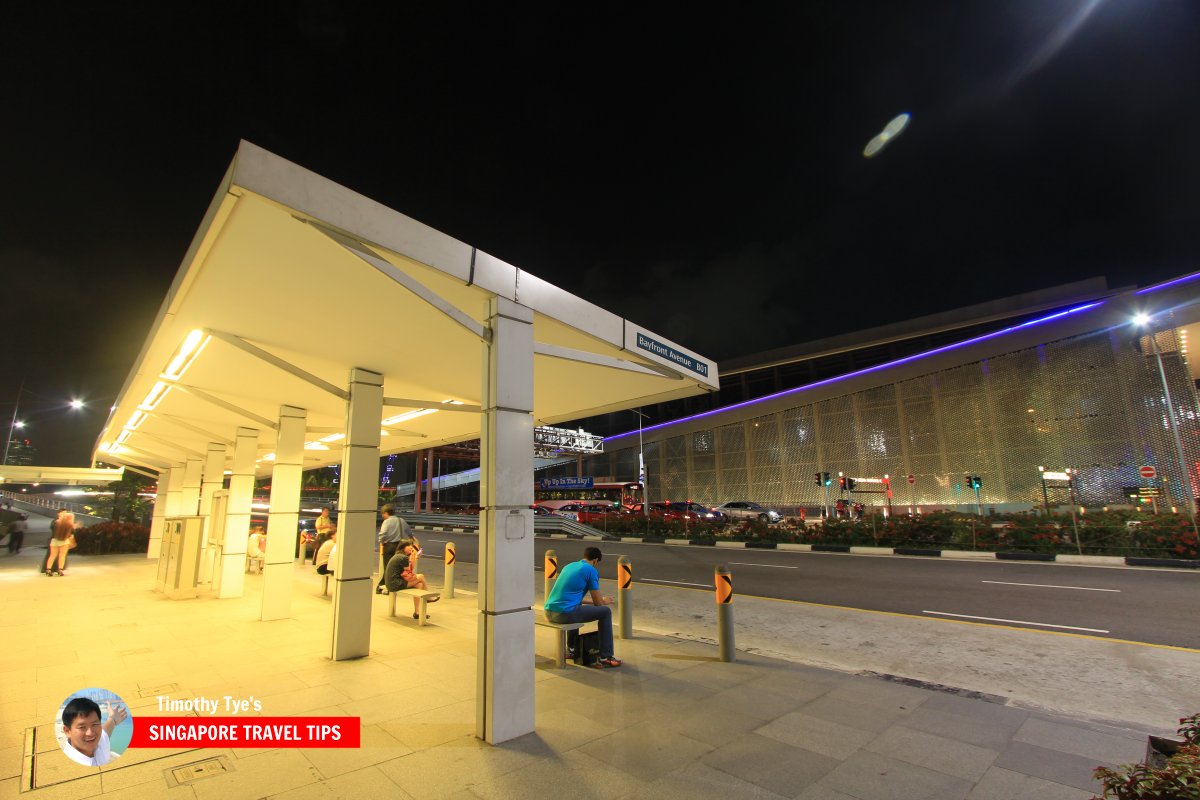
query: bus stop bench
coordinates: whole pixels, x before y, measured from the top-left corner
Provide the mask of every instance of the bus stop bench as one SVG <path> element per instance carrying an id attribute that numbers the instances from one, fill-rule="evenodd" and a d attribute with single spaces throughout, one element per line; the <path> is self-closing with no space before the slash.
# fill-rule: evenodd
<path id="1" fill-rule="evenodd" d="M 535 626 L 549 628 L 557 631 L 555 655 L 555 662 L 556 668 L 564 668 L 566 664 L 566 657 L 568 633 L 572 631 L 577 631 L 588 622 L 570 623 L 554 623 L 547 620 L 543 617 L 535 617 Z"/>
<path id="2" fill-rule="evenodd" d="M 425 626 L 427 617 L 427 605 L 430 599 L 440 599 L 440 593 L 432 590 L 412 589 L 398 590 L 400 591 L 389 592 L 389 616 L 395 617 L 396 605 L 396 598 L 399 596 L 406 596 L 415 598 L 419 600 L 419 626 Z"/>

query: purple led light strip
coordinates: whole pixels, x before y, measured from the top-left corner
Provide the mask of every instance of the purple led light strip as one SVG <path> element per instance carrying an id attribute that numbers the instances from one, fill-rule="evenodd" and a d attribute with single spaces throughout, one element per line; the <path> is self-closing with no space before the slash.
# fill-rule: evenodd
<path id="1" fill-rule="evenodd" d="M 642 433 L 750 406 L 780 397 L 860 376 L 950 351 L 1094 308 L 1103 305 L 1105 301 L 1099 301 L 1079 306 L 966 340 L 870 367 L 728 406 L 703 412 L 690 416 L 642 428 Z M 635 430 L 604 438 L 605 443 L 639 434 L 639 430 Z"/>
<path id="2" fill-rule="evenodd" d="M 1200 278 L 1200 272 L 1198 272 L 1175 279 L 1138 290 L 1133 294 L 1140 295 L 1168 287 L 1177 284 Z"/>

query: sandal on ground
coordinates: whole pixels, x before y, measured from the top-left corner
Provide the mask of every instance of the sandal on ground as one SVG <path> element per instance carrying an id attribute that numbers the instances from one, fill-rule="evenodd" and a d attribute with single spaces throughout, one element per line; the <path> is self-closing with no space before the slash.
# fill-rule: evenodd
<path id="1" fill-rule="evenodd" d="M 612 657 L 598 659 L 593 666 L 598 669 L 616 668 L 622 665 L 621 661 Z"/>
<path id="2" fill-rule="evenodd" d="M 435 596 L 437 597 L 431 597 L 427 599 L 427 603 L 434 603 L 440 600 L 440 596 Z"/>
<path id="3" fill-rule="evenodd" d="M 414 613 L 413 615 L 413 619 L 420 619 L 420 615 L 418 613 Z M 426 616 L 426 620 L 427 620 L 431 619 L 430 618 L 428 614 Z"/>

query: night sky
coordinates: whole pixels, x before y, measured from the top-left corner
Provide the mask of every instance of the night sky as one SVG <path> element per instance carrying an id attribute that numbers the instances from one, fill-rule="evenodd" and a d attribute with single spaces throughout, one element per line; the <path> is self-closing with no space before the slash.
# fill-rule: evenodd
<path id="1" fill-rule="evenodd" d="M 4 82 L 0 128 L 0 271 L 4 304 L 0 413 L 7 426 L 22 377 L 21 416 L 43 464 L 86 465 L 99 430 L 240 138 L 253 142 L 716 359 L 829 336 L 1094 276 L 1107 276 L 1110 286 L 1140 285 L 1200 269 L 1200 2 L 1193 0 L 941 0 L 882 2 L 813 0 L 782 4 L 742 4 L 700 16 L 687 4 L 516 5 L 398 4 L 388 12 L 332 2 L 161 4 L 136 15 L 112 5 L 74 13 L 47 3 L 8 9 L 0 43 Z M 866 142 L 902 111 L 913 115 L 908 128 L 872 160 L 862 155 Z M 72 395 L 90 400 L 92 408 L 74 416 L 62 407 Z"/>

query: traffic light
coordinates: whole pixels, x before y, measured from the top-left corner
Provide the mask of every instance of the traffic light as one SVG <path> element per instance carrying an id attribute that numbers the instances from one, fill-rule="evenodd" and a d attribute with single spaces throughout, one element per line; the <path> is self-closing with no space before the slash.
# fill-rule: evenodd
<path id="1" fill-rule="evenodd" d="M 815 475 L 815 483 L 820 486 L 824 485 L 821 472 L 817 472 Z"/>
<path id="2" fill-rule="evenodd" d="M 854 491 L 856 483 L 855 479 L 847 477 L 845 480 L 845 487 L 847 491 Z"/>
<path id="3" fill-rule="evenodd" d="M 980 476 L 967 474 L 965 476 L 965 482 L 970 489 L 977 490 L 981 489 L 982 483 Z"/>
<path id="4" fill-rule="evenodd" d="M 821 472 L 823 484 L 825 487 L 831 486 L 832 482 L 831 477 L 829 472 Z"/>
<path id="5" fill-rule="evenodd" d="M 841 491 L 845 491 L 847 487 L 847 478 L 843 476 L 839 476 L 839 487 Z"/>

